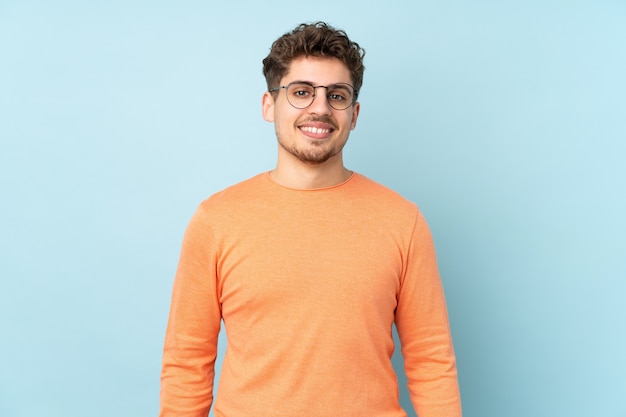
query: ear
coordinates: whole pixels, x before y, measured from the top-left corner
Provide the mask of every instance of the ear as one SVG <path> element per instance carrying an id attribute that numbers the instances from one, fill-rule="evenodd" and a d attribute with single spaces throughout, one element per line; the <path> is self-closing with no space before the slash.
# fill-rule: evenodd
<path id="1" fill-rule="evenodd" d="M 264 120 L 268 122 L 274 122 L 274 98 L 270 92 L 264 92 L 262 99 L 262 112 Z"/>
<path id="2" fill-rule="evenodd" d="M 354 130 L 356 127 L 356 125 L 358 117 L 360 110 L 360 103 L 358 102 L 356 102 L 353 107 L 353 111 L 351 125 L 350 130 Z"/>

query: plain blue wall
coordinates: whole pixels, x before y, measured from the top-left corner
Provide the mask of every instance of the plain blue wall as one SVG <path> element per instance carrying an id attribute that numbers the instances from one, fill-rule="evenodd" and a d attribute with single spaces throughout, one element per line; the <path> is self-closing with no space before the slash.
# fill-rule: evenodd
<path id="1" fill-rule="evenodd" d="M 260 100 L 264 87 L 260 64 L 273 40 L 302 21 L 325 20 L 344 29 L 367 50 L 361 119 L 345 151 L 348 166 L 393 188 L 419 204 L 429 220 L 436 240 L 456 346 L 465 417 L 579 416 L 626 417 L 626 220 L 626 2 L 619 0 L 501 2 L 497 1 L 345 1 L 295 2 L 113 1 L 108 2 L 0 0 L 0 358 L 0 417 L 153 416 L 157 414 L 161 351 L 172 283 L 184 227 L 200 201 L 219 189 L 273 167 L 276 149 L 272 126 L 261 120 Z"/>

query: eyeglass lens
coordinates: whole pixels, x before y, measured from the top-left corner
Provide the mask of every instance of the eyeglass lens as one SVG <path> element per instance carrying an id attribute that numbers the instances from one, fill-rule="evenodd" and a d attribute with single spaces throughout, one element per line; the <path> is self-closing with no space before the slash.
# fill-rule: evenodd
<path id="1" fill-rule="evenodd" d="M 353 104 L 354 94 L 353 88 L 347 84 L 336 84 L 329 86 L 314 86 L 310 84 L 297 82 L 288 85 L 286 90 L 288 102 L 296 108 L 303 109 L 309 106 L 313 103 L 316 93 L 316 89 L 322 88 L 326 89 L 326 95 L 329 105 L 336 110 L 342 110 L 346 109 Z"/>

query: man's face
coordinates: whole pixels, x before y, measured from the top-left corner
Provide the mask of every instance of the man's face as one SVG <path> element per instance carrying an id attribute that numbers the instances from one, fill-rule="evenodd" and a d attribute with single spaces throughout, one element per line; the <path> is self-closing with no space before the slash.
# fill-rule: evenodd
<path id="1" fill-rule="evenodd" d="M 337 110 L 331 107 L 327 99 L 327 89 L 317 87 L 313 103 L 307 108 L 297 109 L 288 102 L 286 89 L 280 89 L 275 93 L 276 99 L 267 91 L 263 98 L 263 116 L 266 121 L 274 122 L 280 153 L 308 164 L 321 164 L 334 158 L 341 158 L 341 153 L 351 131 L 355 128 L 360 106 L 356 103 L 343 110 Z M 317 86 L 328 86 L 341 83 L 352 84 L 349 70 L 341 61 L 335 58 L 301 57 L 292 61 L 288 71 L 280 81 L 280 86 L 285 86 L 295 81 L 302 81 Z"/>

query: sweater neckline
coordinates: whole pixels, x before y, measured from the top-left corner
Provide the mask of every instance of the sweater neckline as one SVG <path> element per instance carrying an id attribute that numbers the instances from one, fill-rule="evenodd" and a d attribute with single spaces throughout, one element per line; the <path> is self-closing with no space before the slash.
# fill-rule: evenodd
<path id="1" fill-rule="evenodd" d="M 266 171 L 262 175 L 266 181 L 270 183 L 273 186 L 283 190 L 308 193 L 327 191 L 343 187 L 355 180 L 360 175 L 353 171 L 349 177 L 345 180 L 337 184 L 325 187 L 316 188 L 304 189 L 295 188 L 281 185 L 276 182 L 271 178 L 270 171 Z"/>

